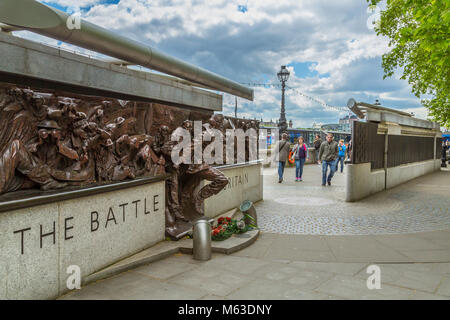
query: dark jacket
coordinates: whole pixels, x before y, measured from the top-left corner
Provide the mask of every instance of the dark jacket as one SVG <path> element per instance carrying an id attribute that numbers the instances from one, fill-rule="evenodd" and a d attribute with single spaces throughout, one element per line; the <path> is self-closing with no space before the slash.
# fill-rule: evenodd
<path id="1" fill-rule="evenodd" d="M 319 150 L 322 143 L 322 140 L 320 139 L 314 141 L 314 146 L 315 150 Z"/>
<path id="2" fill-rule="evenodd" d="M 338 158 L 338 143 L 334 140 L 330 143 L 327 142 L 329 141 L 325 141 L 321 144 L 319 154 L 319 159 L 322 161 L 333 161 Z"/>
<path id="3" fill-rule="evenodd" d="M 290 150 L 290 142 L 286 140 L 281 140 L 277 143 L 276 147 L 276 151 L 278 151 L 279 152 L 278 157 L 278 161 L 282 161 L 285 162 L 288 158 Z"/>

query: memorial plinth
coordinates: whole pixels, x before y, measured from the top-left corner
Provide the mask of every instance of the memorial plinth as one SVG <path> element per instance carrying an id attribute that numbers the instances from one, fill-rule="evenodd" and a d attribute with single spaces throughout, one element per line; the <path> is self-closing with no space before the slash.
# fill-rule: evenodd
<path id="1" fill-rule="evenodd" d="M 54 298 L 67 291 L 68 268 L 74 265 L 79 267 L 83 278 L 111 264 L 149 247 L 163 240 L 165 229 L 165 177 L 159 177 L 117 185 L 86 188 L 73 192 L 68 191 L 61 194 L 40 194 L 53 202 L 0 212 L 0 299 L 45 299 Z M 8 203 L 3 203 L 0 209 L 6 210 Z M 31 196 L 29 204 L 34 200 Z"/>

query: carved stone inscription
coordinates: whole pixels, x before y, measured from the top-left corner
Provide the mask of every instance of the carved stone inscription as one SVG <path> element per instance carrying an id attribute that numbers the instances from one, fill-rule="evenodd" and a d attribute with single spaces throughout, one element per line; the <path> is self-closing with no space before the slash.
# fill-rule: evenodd
<path id="1" fill-rule="evenodd" d="M 117 225 L 126 224 L 128 219 L 141 219 L 147 215 L 163 210 L 160 202 L 161 196 L 157 194 L 143 199 L 138 199 L 125 203 L 100 209 L 95 209 L 90 212 L 90 232 L 94 233 L 102 229 L 106 230 L 113 225 Z M 39 248 L 41 249 L 47 246 L 57 245 L 57 222 L 56 220 L 49 224 L 27 225 L 12 232 L 16 235 L 20 254 L 25 254 L 27 250 L 26 244 L 32 241 L 39 242 Z M 62 239 L 66 241 L 74 239 L 74 234 L 77 234 L 77 230 L 74 230 L 74 225 L 78 216 L 74 215 L 73 216 L 65 217 L 60 231 L 63 234 Z M 34 228 L 40 231 L 34 234 L 38 237 L 30 238 L 29 235 Z"/>

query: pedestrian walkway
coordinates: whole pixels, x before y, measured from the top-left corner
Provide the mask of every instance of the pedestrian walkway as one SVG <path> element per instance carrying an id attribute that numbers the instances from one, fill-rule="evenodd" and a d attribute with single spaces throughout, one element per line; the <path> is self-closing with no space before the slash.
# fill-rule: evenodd
<path id="1" fill-rule="evenodd" d="M 449 209 L 450 171 L 442 171 L 422 177 L 357 203 L 344 203 L 345 174 L 337 173 L 330 188 L 320 186 L 320 169 L 317 165 L 305 166 L 304 182 L 294 182 L 294 170 L 287 167 L 284 182 L 279 185 L 275 169 L 264 170 L 264 200 L 256 205 L 261 233 L 259 239 L 249 247 L 230 255 L 213 254 L 213 258 L 206 262 L 194 261 L 191 255 L 178 253 L 166 259 L 136 268 L 107 279 L 93 283 L 62 297 L 64 299 L 311 299 L 450 299 L 450 214 Z M 379 265 L 381 272 L 381 289 L 369 290 L 367 286 L 367 267 L 373 264 Z"/>
<path id="2" fill-rule="evenodd" d="M 260 228 L 267 232 L 287 234 L 347 235 L 394 234 L 421 232 L 450 229 L 449 209 L 450 205 L 450 171 L 439 172 L 422 177 L 410 182 L 355 203 L 345 203 L 345 173 L 336 172 L 332 182 L 332 186 L 321 186 L 321 171 L 318 165 L 305 166 L 304 181 L 295 183 L 295 168 L 286 168 L 283 184 L 279 185 L 276 169 L 264 169 L 264 201 L 257 204 Z"/>

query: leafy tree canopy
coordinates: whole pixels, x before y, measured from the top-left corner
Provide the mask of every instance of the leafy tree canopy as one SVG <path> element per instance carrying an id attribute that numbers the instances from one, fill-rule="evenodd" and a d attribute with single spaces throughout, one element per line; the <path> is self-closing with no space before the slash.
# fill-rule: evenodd
<path id="1" fill-rule="evenodd" d="M 382 35 L 389 38 L 390 52 L 383 55 L 382 63 L 385 73 L 384 78 L 392 76 L 397 68 L 403 68 L 403 74 L 401 79 L 407 79 L 412 86 L 412 92 L 418 97 L 428 94 L 431 98 L 422 100 L 423 105 L 428 108 L 430 115 L 443 126 L 450 128 L 450 105 L 449 98 L 450 86 L 449 82 L 450 64 L 450 0 L 387 0 L 385 10 L 381 11 L 381 19 L 375 26 L 376 35 Z M 375 6 L 384 0 L 367 0 L 370 6 Z"/>

